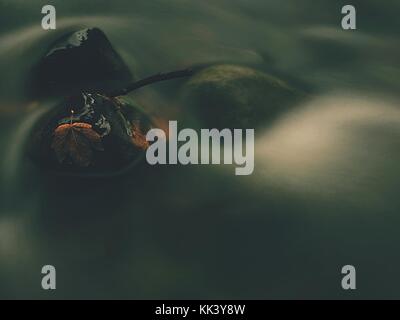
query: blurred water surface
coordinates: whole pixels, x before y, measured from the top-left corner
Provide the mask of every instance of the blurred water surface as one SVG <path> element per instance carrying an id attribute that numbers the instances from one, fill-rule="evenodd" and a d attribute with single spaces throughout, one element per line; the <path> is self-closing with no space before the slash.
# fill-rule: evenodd
<path id="1" fill-rule="evenodd" d="M 400 298 L 399 222 L 400 130 L 399 88 L 400 84 L 399 1 L 352 1 L 357 9 L 358 31 L 343 31 L 340 27 L 342 1 L 251 0 L 187 1 L 183 0 L 119 1 L 52 1 L 57 10 L 57 31 L 44 31 L 40 28 L 42 1 L 1 0 L 0 5 L 0 73 L 2 77 L 0 88 L 1 157 L 0 162 L 0 298 L 384 298 Z M 227 63 L 245 66 L 281 77 L 309 93 L 307 101 L 297 104 L 256 131 L 256 158 L 254 175 L 245 177 L 234 176 L 232 167 L 212 166 L 178 166 L 150 167 L 144 164 L 124 176 L 102 179 L 89 179 L 51 175 L 36 168 L 25 155 L 26 144 L 33 125 L 54 105 L 55 101 L 36 101 L 29 97 L 26 80 L 32 68 L 54 39 L 68 31 L 93 26 L 101 28 L 137 77 L 199 64 Z M 131 94 L 132 98 L 151 114 L 167 119 L 177 119 L 184 107 L 180 98 L 184 82 L 153 85 Z M 341 266 L 354 264 L 358 270 L 357 291 L 350 294 L 340 288 Z M 57 291 L 48 292 L 41 290 L 41 266 L 51 264 L 57 268 Z"/>

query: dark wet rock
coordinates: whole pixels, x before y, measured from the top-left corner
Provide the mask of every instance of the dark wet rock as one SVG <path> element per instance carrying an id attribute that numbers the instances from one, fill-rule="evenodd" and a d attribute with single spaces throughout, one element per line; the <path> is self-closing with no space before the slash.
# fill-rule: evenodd
<path id="1" fill-rule="evenodd" d="M 275 117 L 303 99 L 305 95 L 292 87 L 282 80 L 251 68 L 233 65 L 219 65 L 206 68 L 193 77 L 184 87 L 182 97 L 182 103 L 186 111 L 187 118 L 196 126 L 221 128 L 255 128 L 265 124 Z"/>
<path id="2" fill-rule="evenodd" d="M 152 127 L 151 120 L 140 108 L 120 98 L 111 98 L 98 94 L 82 92 L 79 96 L 74 96 L 63 101 L 41 120 L 37 123 L 33 132 L 28 153 L 31 159 L 42 168 L 59 173 L 86 175 L 108 175 L 120 172 L 134 165 L 144 158 L 145 148 L 135 139 L 138 132 L 144 135 Z M 81 167 L 71 162 L 60 162 L 52 146 L 55 130 L 59 126 L 71 123 L 82 123 L 89 124 L 92 128 L 101 138 L 103 150 L 95 151 L 92 163 L 88 166 Z M 73 115 L 70 110 L 74 110 Z"/>
<path id="3" fill-rule="evenodd" d="M 90 28 L 81 30 L 64 35 L 52 44 L 48 51 L 34 69 L 30 81 L 29 80 L 33 95 L 41 97 L 45 96 L 61 94 L 66 95 L 72 94 L 78 91 L 99 92 L 109 92 L 124 87 L 132 81 L 132 75 L 129 69 L 121 57 L 114 49 L 104 33 L 99 28 Z"/>

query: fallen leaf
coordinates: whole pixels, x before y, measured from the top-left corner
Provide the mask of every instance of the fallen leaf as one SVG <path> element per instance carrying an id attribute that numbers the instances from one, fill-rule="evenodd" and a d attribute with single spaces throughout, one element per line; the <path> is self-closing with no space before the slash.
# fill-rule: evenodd
<path id="1" fill-rule="evenodd" d="M 146 149 L 149 147 L 149 143 L 146 139 L 146 137 L 144 133 L 141 130 L 139 125 L 133 122 L 132 122 L 131 126 L 132 136 L 132 141 L 134 145 L 140 148 L 145 150 Z"/>
<path id="2" fill-rule="evenodd" d="M 51 147 L 53 148 L 60 163 L 67 161 L 69 161 L 79 166 L 86 167 L 92 162 L 93 158 L 94 150 L 104 151 L 102 144 L 100 135 L 95 131 L 92 128 L 91 124 L 77 122 L 75 123 L 67 124 L 63 124 L 57 127 L 54 132 L 54 135 Z"/>

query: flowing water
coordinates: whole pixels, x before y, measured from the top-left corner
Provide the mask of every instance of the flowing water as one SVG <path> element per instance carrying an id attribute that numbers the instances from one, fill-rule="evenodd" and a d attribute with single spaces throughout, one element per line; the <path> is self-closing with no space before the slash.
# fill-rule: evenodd
<path id="1" fill-rule="evenodd" d="M 400 52 L 398 15 L 400 2 L 392 0 L 355 0 L 351 2 L 357 9 L 357 31 L 343 31 L 340 27 L 342 1 L 320 0 L 248 0 L 188 1 L 180 0 L 52 1 L 57 10 L 57 31 L 45 31 L 40 28 L 42 1 L 0 0 L 0 47 L 0 148 L 0 298 L 350 298 L 340 287 L 342 265 L 356 265 L 358 289 L 350 296 L 357 298 L 400 298 L 399 214 L 400 158 Z M 140 166 L 125 175 L 97 179 L 54 175 L 36 167 L 25 155 L 33 125 L 54 106 L 54 101 L 30 98 L 27 86 L 30 71 L 54 39 L 69 31 L 94 26 L 101 28 L 135 75 L 140 78 L 157 72 L 208 64 L 234 64 L 277 75 L 308 93 L 307 99 L 292 106 L 277 117 L 269 119 L 256 131 L 255 170 L 252 176 L 235 176 L 231 166 Z M 184 82 L 148 86 L 129 95 L 149 113 L 165 119 L 176 119 L 184 107 L 181 98 Z M 50 292 L 41 289 L 41 266 L 52 264 L 57 268 L 57 291 Z"/>

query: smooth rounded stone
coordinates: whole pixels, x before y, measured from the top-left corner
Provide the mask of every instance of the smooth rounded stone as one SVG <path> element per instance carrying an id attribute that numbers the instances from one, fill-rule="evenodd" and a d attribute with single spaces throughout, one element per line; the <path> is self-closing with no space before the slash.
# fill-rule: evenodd
<path id="1" fill-rule="evenodd" d="M 246 67 L 234 65 L 216 65 L 202 70 L 185 85 L 182 96 L 182 103 L 187 121 L 198 127 L 219 128 L 254 128 L 266 124 L 277 115 L 296 103 L 305 97 L 303 93 L 291 87 L 284 81 L 259 71 Z"/>
<path id="2" fill-rule="evenodd" d="M 152 128 L 152 121 L 139 107 L 122 98 L 110 98 L 99 94 L 83 93 L 78 96 L 73 96 L 61 102 L 38 122 L 32 132 L 31 140 L 28 144 L 28 154 L 35 164 L 46 170 L 60 174 L 90 176 L 102 176 L 113 175 L 124 172 L 144 159 L 145 151 L 147 147 L 145 139 L 145 133 Z M 82 166 L 67 157 L 66 161 L 61 161 L 57 155 L 54 146 L 54 142 L 56 129 L 63 125 L 74 124 L 89 124 L 101 139 L 102 150 L 93 150 L 92 158 L 89 165 Z M 70 113 L 73 108 L 74 112 Z M 87 150 L 83 150 L 85 154 Z"/>
<path id="3" fill-rule="evenodd" d="M 106 93 L 123 87 L 132 82 L 133 78 L 129 68 L 118 53 L 113 47 L 103 31 L 97 28 L 88 28 L 65 34 L 59 38 L 48 48 L 47 52 L 33 69 L 29 86 L 34 96 L 41 97 L 55 96 L 60 94 L 69 95 L 79 91 L 100 92 Z"/>

